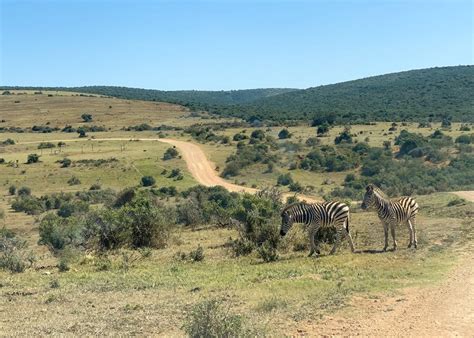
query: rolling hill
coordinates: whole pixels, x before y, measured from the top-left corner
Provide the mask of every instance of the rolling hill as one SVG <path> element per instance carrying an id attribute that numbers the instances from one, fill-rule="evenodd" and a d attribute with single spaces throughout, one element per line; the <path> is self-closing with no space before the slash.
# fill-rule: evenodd
<path id="1" fill-rule="evenodd" d="M 339 122 L 394 121 L 406 120 L 410 121 L 441 120 L 446 117 L 456 121 L 474 122 L 474 66 L 454 66 L 414 70 L 377 76 L 340 83 L 309 88 L 302 90 L 278 88 L 223 91 L 165 91 L 122 87 L 100 86 L 59 88 L 23 87 L 3 87 L 6 89 L 61 90 L 104 95 L 127 99 L 158 101 L 181 104 L 194 110 L 204 110 L 224 116 L 235 116 L 245 118 L 255 117 L 274 120 L 307 120 L 319 115 L 334 114 Z"/>

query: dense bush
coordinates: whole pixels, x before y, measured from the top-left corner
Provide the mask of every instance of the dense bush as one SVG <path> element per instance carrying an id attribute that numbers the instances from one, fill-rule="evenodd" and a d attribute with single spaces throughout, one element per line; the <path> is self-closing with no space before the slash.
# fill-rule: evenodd
<path id="1" fill-rule="evenodd" d="M 35 258 L 32 252 L 26 250 L 27 246 L 25 241 L 18 239 L 13 232 L 3 228 L 0 231 L 0 269 L 6 270 L 15 273 L 20 273 L 33 264 L 35 260 Z"/>
<path id="2" fill-rule="evenodd" d="M 70 185 L 77 185 L 81 184 L 81 183 L 80 179 L 75 176 L 73 176 L 69 179 L 68 179 L 67 183 Z"/>
<path id="3" fill-rule="evenodd" d="M 156 182 L 156 180 L 151 176 L 143 176 L 141 179 L 141 185 L 145 187 L 153 186 Z"/>
<path id="4" fill-rule="evenodd" d="M 175 158 L 179 155 L 179 152 L 173 147 L 169 147 L 165 152 L 163 158 L 165 160 L 169 160 Z"/>
<path id="5" fill-rule="evenodd" d="M 70 167 L 72 163 L 72 162 L 69 158 L 65 158 L 59 161 L 60 164 L 61 162 L 61 167 L 64 168 Z"/>
<path id="6" fill-rule="evenodd" d="M 15 195 L 16 193 L 17 188 L 16 187 L 15 185 L 11 185 L 8 190 L 9 194 L 11 195 Z"/>
<path id="7" fill-rule="evenodd" d="M 288 129 L 282 129 L 278 134 L 278 138 L 281 139 L 287 139 L 291 137 L 292 136 L 290 132 L 289 133 Z"/>
<path id="8" fill-rule="evenodd" d="M 37 215 L 45 211 L 45 209 L 43 203 L 37 198 L 33 196 L 25 196 L 17 198 L 11 204 L 12 209 L 18 212 L 24 212 L 30 215 Z"/>
<path id="9" fill-rule="evenodd" d="M 229 156 L 226 161 L 226 166 L 223 171 L 222 174 L 223 177 L 230 177 L 235 176 L 239 174 L 240 170 L 252 164 L 261 163 L 267 163 L 276 159 L 270 154 L 270 150 L 267 144 L 260 143 L 256 143 L 251 145 L 239 144 L 238 145 L 236 154 Z"/>
<path id="10" fill-rule="evenodd" d="M 469 144 L 473 142 L 474 138 L 474 134 L 469 135 L 465 134 L 458 136 L 455 141 L 456 143 Z"/>
<path id="11" fill-rule="evenodd" d="M 85 113 L 81 115 L 82 120 L 85 122 L 92 122 L 93 118 L 91 114 L 87 114 Z"/>
<path id="12" fill-rule="evenodd" d="M 31 189 L 28 187 L 24 186 L 20 188 L 19 188 L 17 193 L 19 197 L 20 196 L 27 196 L 31 195 Z"/>
<path id="13" fill-rule="evenodd" d="M 36 154 L 29 154 L 27 158 L 27 162 L 25 163 L 30 164 L 31 164 L 39 162 L 39 158 L 40 156 Z"/>
<path id="14" fill-rule="evenodd" d="M 350 129 L 349 127 L 345 127 L 343 131 L 335 138 L 334 142 L 336 145 L 342 143 L 353 143 L 352 139 L 352 135 L 350 133 Z"/>
<path id="15" fill-rule="evenodd" d="M 277 180 L 277 184 L 280 185 L 285 186 L 289 185 L 293 183 L 293 178 L 292 178 L 290 173 L 285 173 L 287 174 L 282 174 L 278 176 Z"/>
<path id="16" fill-rule="evenodd" d="M 54 148 L 57 146 L 53 143 L 49 142 L 41 142 L 38 146 L 37 148 L 40 149 L 45 149 Z"/>
<path id="17" fill-rule="evenodd" d="M 13 139 L 9 138 L 7 138 L 7 139 L 1 142 L 0 144 L 3 145 L 14 145 L 15 143 L 15 141 Z"/>

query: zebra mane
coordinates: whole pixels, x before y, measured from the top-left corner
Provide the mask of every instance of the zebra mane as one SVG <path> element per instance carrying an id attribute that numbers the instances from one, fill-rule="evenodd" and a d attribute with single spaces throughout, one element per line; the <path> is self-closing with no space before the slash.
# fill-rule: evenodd
<path id="1" fill-rule="evenodd" d="M 290 209 L 296 206 L 297 205 L 303 205 L 305 206 L 310 205 L 308 203 L 304 202 L 297 202 L 293 203 L 287 206 L 282 210 L 281 215 L 284 216 L 282 215 Z"/>
<path id="2" fill-rule="evenodd" d="M 389 198 L 386 194 L 385 192 L 384 192 L 378 187 L 374 185 L 373 184 L 373 189 L 378 195 L 384 199 L 389 199 Z"/>

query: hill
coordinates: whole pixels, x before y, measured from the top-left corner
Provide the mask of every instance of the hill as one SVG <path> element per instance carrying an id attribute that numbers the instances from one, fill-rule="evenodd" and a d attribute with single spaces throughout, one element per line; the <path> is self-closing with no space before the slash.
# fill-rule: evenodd
<path id="1" fill-rule="evenodd" d="M 3 87 L 7 89 L 58 90 L 97 94 L 126 99 L 167 102 L 179 104 L 194 110 L 204 110 L 224 116 L 235 116 L 245 118 L 257 117 L 261 119 L 278 120 L 307 120 L 317 116 L 334 114 L 339 122 L 398 121 L 424 121 L 428 120 L 439 121 L 445 118 L 450 118 L 454 121 L 474 122 L 474 66 L 455 66 L 414 70 L 371 77 L 336 84 L 314 87 L 302 90 L 279 88 L 223 91 L 165 91 L 122 87 L 104 86 L 53 88 L 29 87 L 31 88 Z"/>
<path id="2" fill-rule="evenodd" d="M 474 122 L 474 66 L 458 66 L 451 67 L 435 68 L 416 70 L 377 76 L 341 83 L 310 88 L 291 92 L 257 100 L 244 106 L 235 107 L 214 107 L 214 111 L 226 115 L 232 115 L 246 117 L 254 115 L 262 118 L 297 119 L 311 118 L 315 115 L 322 115 L 334 113 L 339 119 L 350 121 L 370 121 L 419 120 L 428 119 L 439 120 L 446 116 L 451 116 L 453 120 Z"/>

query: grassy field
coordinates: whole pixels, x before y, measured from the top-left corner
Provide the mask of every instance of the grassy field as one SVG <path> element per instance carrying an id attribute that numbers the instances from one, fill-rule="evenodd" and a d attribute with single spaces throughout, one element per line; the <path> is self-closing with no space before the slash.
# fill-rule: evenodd
<path id="1" fill-rule="evenodd" d="M 93 124 L 109 127 L 109 132 L 88 133 L 88 138 L 79 139 L 77 133 L 0 133 L 0 141 L 12 138 L 17 144 L 0 146 L 0 155 L 7 163 L 0 165 L 0 216 L 0 225 L 15 232 L 27 244 L 37 261 L 23 273 L 14 274 L 0 269 L 0 335 L 13 335 L 183 335 L 182 324 L 192 306 L 207 299 L 221 300 L 230 313 L 240 314 L 248 325 L 273 336 L 296 334 L 300 326 L 315 322 L 342 309 L 349 314 L 358 310 L 349 306 L 352 297 L 380 297 L 399 293 L 408 287 L 425 287 L 441 281 L 456 265 L 462 252 L 467 250 L 473 239 L 472 203 L 460 200 L 452 194 L 440 193 L 416 197 L 421 209 L 418 224 L 419 250 L 407 250 L 408 232 L 404 226 L 397 229 L 399 251 L 380 253 L 383 243 L 382 226 L 374 213 L 364 213 L 354 205 L 351 229 L 358 253 L 351 254 L 345 241 L 336 256 L 306 257 L 308 251 L 294 251 L 291 242 L 305 234 L 296 225 L 278 247 L 279 260 L 265 264 L 255 253 L 245 257 L 234 257 L 227 244 L 230 239 L 239 237 L 235 229 L 217 228 L 206 225 L 193 230 L 176 226 L 167 248 L 144 251 L 121 249 L 102 254 L 92 251 L 70 252 L 69 271 L 60 272 L 57 266 L 60 258 L 39 244 L 38 222 L 42 216 L 30 216 L 9 208 L 14 198 L 7 193 L 10 185 L 31 187 L 33 195 L 88 190 L 93 183 L 116 190 L 139 185 L 141 176 L 150 175 L 157 180 L 156 186 L 176 186 L 180 191 L 197 184 L 181 158 L 164 161 L 162 157 L 169 145 L 156 141 L 133 141 L 138 138 L 157 138 L 157 132 L 126 132 L 123 127 L 140 124 L 184 126 L 209 121 L 194 117 L 183 107 L 161 103 L 133 101 L 57 92 L 45 92 L 38 96 L 31 92 L 24 95 L 0 95 L 0 126 L 30 128 L 33 124 L 63 127 L 67 124 L 81 126 L 81 113 L 93 114 Z M 285 155 L 273 173 L 266 173 L 264 164 L 252 165 L 235 178 L 236 183 L 257 187 L 275 186 L 277 175 L 288 172 L 288 159 L 309 152 L 309 147 L 303 146 L 301 151 Z M 399 127 L 395 134 L 389 134 L 390 122 L 373 125 L 354 125 L 351 131 L 360 143 L 368 137 L 370 146 L 382 146 L 383 141 L 392 140 L 403 129 L 428 135 L 439 127 L 419 128 L 413 123 Z M 349 172 L 317 173 L 298 169 L 290 171 L 295 180 L 306 186 L 314 186 L 313 196 L 321 196 L 340 184 Z M 229 145 L 207 143 L 200 145 L 208 156 L 222 171 L 227 157 L 236 151 L 236 141 Z M 308 137 L 316 136 L 315 128 L 300 126 L 288 128 L 293 135 L 290 141 L 304 143 Z M 204 260 L 200 262 L 182 261 L 178 256 L 196 249 L 200 245 L 204 251 Z M 331 144 L 344 127 L 334 127 L 321 144 Z M 38 149 L 39 142 L 50 142 L 56 145 L 60 141 L 67 141 L 63 148 Z M 166 137 L 193 141 L 190 135 L 168 130 Z M 180 168 L 183 180 L 174 180 L 162 172 Z M 459 123 L 444 133 L 454 138 L 460 135 Z M 33 153 L 40 155 L 40 163 L 26 164 L 27 156 Z M 215 132 L 232 137 L 242 128 Z M 73 163 L 63 169 L 58 161 L 68 157 Z M 275 137 L 282 128 L 273 126 L 266 133 Z M 80 180 L 80 184 L 70 186 L 67 182 L 73 176 Z M 123 138 L 125 141 L 103 140 L 99 138 Z M 253 128 L 246 128 L 249 136 Z"/>
<path id="2" fill-rule="evenodd" d="M 30 246 L 40 257 L 34 268 L 20 274 L 0 272 L 2 301 L 0 307 L 2 333 L 8 334 L 146 334 L 179 335 L 183 334 L 180 328 L 186 313 L 192 305 L 206 299 L 218 299 L 223 301 L 232 313 L 242 314 L 248 324 L 272 335 L 280 335 L 294 332 L 303 323 L 314 322 L 346 306 L 352 296 L 373 297 L 388 293 L 393 294 L 406 287 L 422 287 L 441 280 L 457 262 L 457 254 L 472 238 L 472 218 L 467 218 L 473 205 L 469 203 L 448 207 L 447 203 L 455 198 L 449 194 L 436 194 L 418 198 L 421 207 L 421 216 L 418 222 L 419 247 L 417 251 L 404 249 L 408 239 L 405 227 L 398 229 L 400 251 L 383 253 L 364 253 L 363 250 L 380 249 L 383 241 L 381 226 L 373 213 L 354 212 L 352 231 L 359 254 L 351 254 L 345 242 L 337 255 L 314 258 L 306 257 L 307 252 L 294 252 L 283 243 L 278 262 L 264 264 L 255 256 L 234 258 L 225 245 L 228 238 L 237 236 L 233 230 L 210 228 L 203 228 L 196 231 L 176 230 L 173 242 L 164 250 L 153 250 L 150 257 L 142 257 L 137 251 L 121 250 L 102 256 L 84 253 L 76 257 L 68 272 L 58 272 L 56 258 L 30 240 Z M 25 238 L 36 238 L 35 228 L 25 228 L 15 222 L 25 222 L 24 218 L 8 212 L 6 220 L 9 228 L 13 228 Z M 205 258 L 203 262 L 192 263 L 176 259 L 177 252 L 189 252 L 199 245 L 203 246 Z M 298 233 L 297 229 L 288 233 L 289 239 Z"/>

